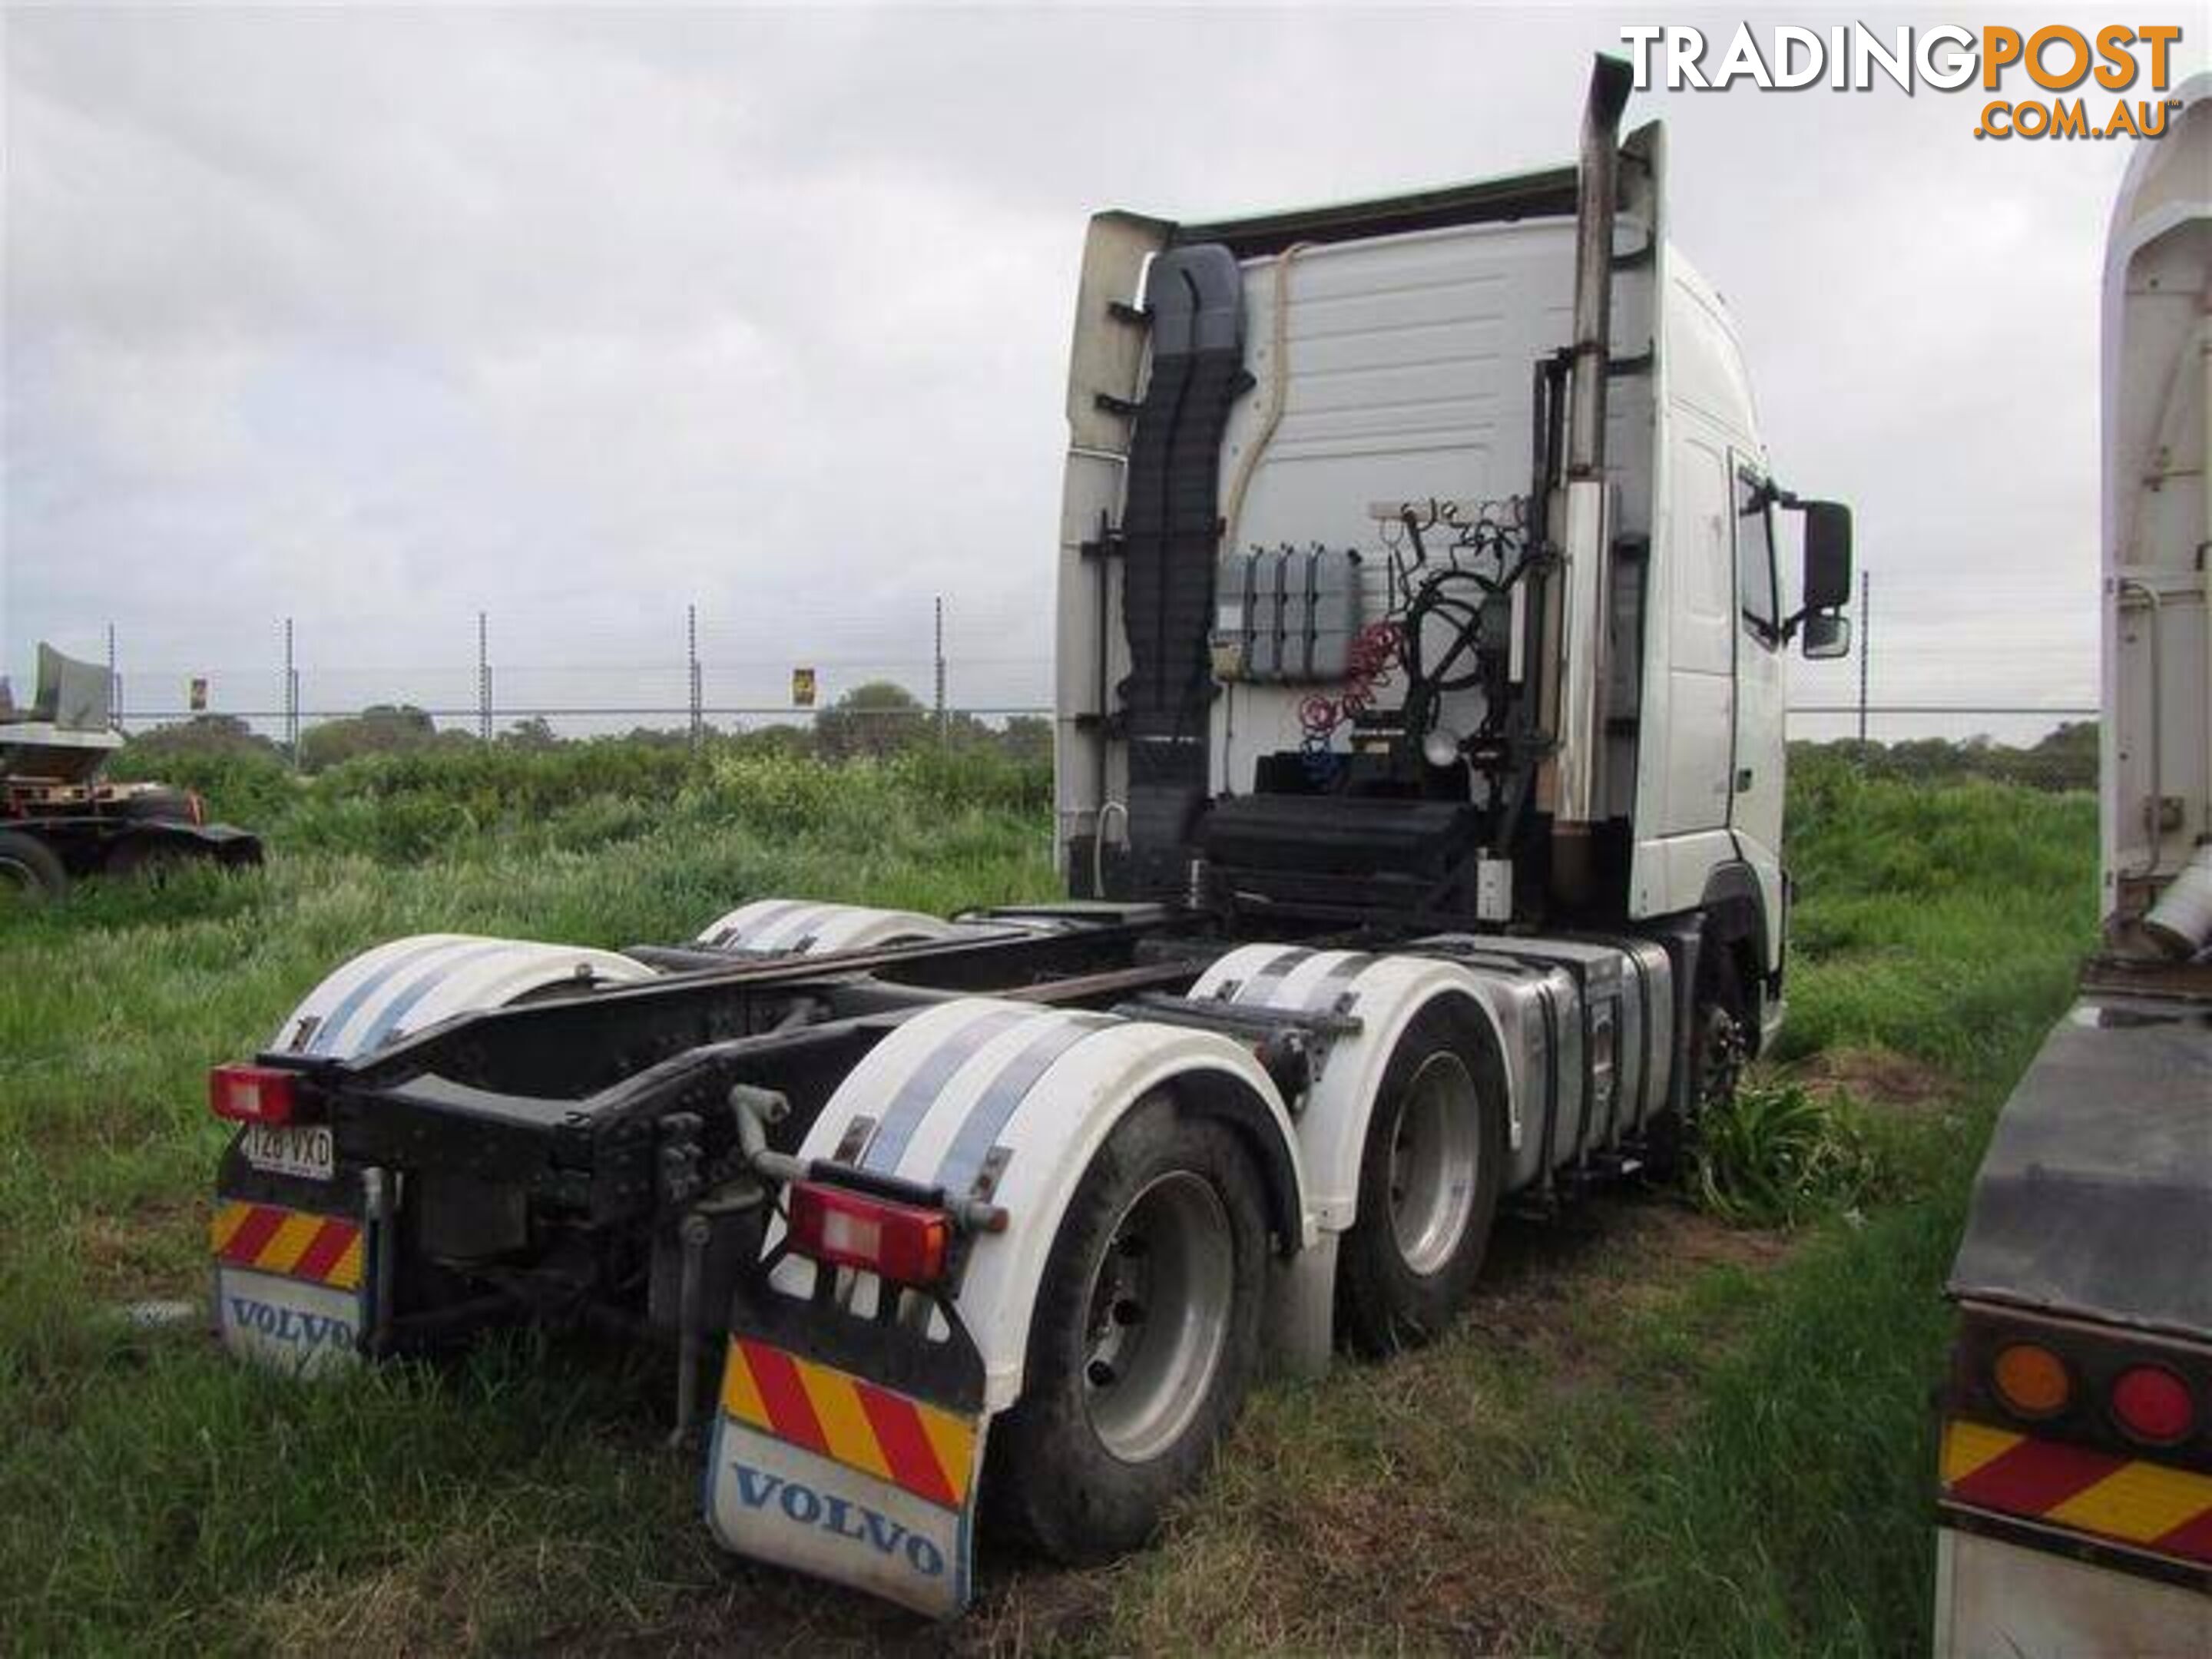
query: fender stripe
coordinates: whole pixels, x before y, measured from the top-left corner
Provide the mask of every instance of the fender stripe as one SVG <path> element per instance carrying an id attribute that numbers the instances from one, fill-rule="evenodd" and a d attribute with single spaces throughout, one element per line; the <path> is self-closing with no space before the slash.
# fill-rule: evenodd
<path id="1" fill-rule="evenodd" d="M 1268 1001 L 1276 985 L 1316 953 L 1304 947 L 1289 947 L 1261 966 L 1238 988 L 1233 1000 L 1238 1003 L 1264 1003 Z"/>
<path id="2" fill-rule="evenodd" d="M 741 927 L 749 930 L 759 928 L 798 908 L 804 901 L 782 900 L 765 902 L 757 915 L 742 923 L 732 921 L 717 927 L 703 942 L 714 945 L 724 945 L 738 935 Z"/>
<path id="3" fill-rule="evenodd" d="M 964 1194 L 975 1180 L 992 1147 L 1030 1091 L 1048 1068 L 1079 1042 L 1121 1023 L 1109 1015 L 1048 1016 L 1052 1027 L 1038 1034 L 1005 1063 L 970 1109 L 938 1169 L 933 1182 L 952 1194 Z"/>
<path id="4" fill-rule="evenodd" d="M 360 1042 L 359 1052 L 372 1053 L 383 1046 L 397 1033 L 399 1021 L 415 1006 L 466 964 L 513 948 L 510 941 L 495 941 L 457 951 L 432 966 L 387 1004 Z"/>
<path id="5" fill-rule="evenodd" d="M 1354 953 L 1349 955 L 1328 971 L 1306 995 L 1303 1006 L 1308 1011 L 1326 1012 L 1348 990 L 1353 981 L 1378 959 L 1373 953 Z"/>
<path id="6" fill-rule="evenodd" d="M 915 1066 L 884 1111 L 871 1140 L 857 1161 L 860 1166 L 878 1173 L 893 1173 L 927 1111 L 959 1069 L 989 1040 L 1024 1019 L 1049 1018 L 1039 1010 L 1025 1007 L 999 1008 L 981 1015 L 951 1033 Z"/>
<path id="7" fill-rule="evenodd" d="M 367 1002 L 406 968 L 429 957 L 452 950 L 465 941 L 447 936 L 400 952 L 355 987 L 321 1022 L 306 1051 L 313 1054 L 329 1054 L 345 1026 Z"/>

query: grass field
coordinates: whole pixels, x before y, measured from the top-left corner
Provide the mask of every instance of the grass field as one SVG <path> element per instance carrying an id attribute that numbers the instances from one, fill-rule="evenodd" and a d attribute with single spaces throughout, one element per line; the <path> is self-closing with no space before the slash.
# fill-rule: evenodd
<path id="1" fill-rule="evenodd" d="M 0 921 L 0 1648 L 423 1650 L 532 1646 L 806 1649 L 873 1644 L 1085 1651 L 1264 1646 L 1764 1654 L 1924 1650 L 1929 1570 L 1928 1398 L 1947 1334 L 1939 1289 L 1991 1110 L 2063 1002 L 2093 920 L 2094 809 L 2087 799 L 1976 782 L 1920 788 L 1801 758 L 1793 779 L 1791 858 L 1801 883 L 1784 1073 L 1847 1121 L 1868 1175 L 1790 1231 L 1735 1227 L 1662 1194 L 1608 1196 L 1549 1224 L 1506 1226 L 1478 1305 L 1453 1336 L 1423 1353 L 1265 1391 L 1162 1547 L 1106 1571 L 1065 1573 L 987 1549 L 982 1607 L 951 1633 L 720 1557 L 696 1519 L 696 1455 L 659 1444 L 666 1377 L 617 1355 L 514 1338 L 447 1370 L 395 1366 L 329 1388 L 298 1389 L 232 1368 L 191 1334 L 133 1333 L 113 1304 L 201 1289 L 208 1181 L 224 1137 L 202 1105 L 204 1068 L 252 1051 L 328 966 L 387 936 L 434 928 L 619 945 L 684 936 L 744 898 L 781 891 L 940 911 L 1052 891 L 1042 778 L 1012 763 L 918 756 L 854 768 L 595 745 L 543 755 L 443 755 L 347 764 L 301 786 L 270 769 L 217 768 L 198 778 L 223 813 L 272 832 L 267 871 L 146 890 L 86 888 L 58 910 Z"/>

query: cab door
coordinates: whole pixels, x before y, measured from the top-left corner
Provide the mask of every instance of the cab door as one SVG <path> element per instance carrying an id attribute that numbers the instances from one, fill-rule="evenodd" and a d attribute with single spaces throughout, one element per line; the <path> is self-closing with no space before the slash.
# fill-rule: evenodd
<path id="1" fill-rule="evenodd" d="M 1767 972 L 1778 968 L 1784 914 L 1781 856 L 1785 770 L 1785 696 L 1781 592 L 1777 568 L 1771 492 L 1765 476 L 1750 458 L 1733 456 L 1734 528 L 1737 605 L 1735 653 L 1736 676 L 1729 823 L 1741 854 L 1752 866 L 1760 886 L 1767 924 Z"/>

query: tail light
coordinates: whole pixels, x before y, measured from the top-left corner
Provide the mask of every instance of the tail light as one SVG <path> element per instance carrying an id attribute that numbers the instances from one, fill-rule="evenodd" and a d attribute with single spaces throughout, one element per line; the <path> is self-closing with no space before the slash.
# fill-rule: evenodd
<path id="1" fill-rule="evenodd" d="M 824 1264 L 864 1270 L 900 1285 L 919 1285 L 934 1283 L 944 1275 L 951 1229 L 950 1218 L 942 1212 L 801 1180 L 787 1188 L 788 1237 L 793 1250 Z"/>
<path id="2" fill-rule="evenodd" d="M 196 791 L 188 791 L 185 798 L 189 821 L 195 826 L 204 826 L 207 821 L 204 799 Z"/>
<path id="3" fill-rule="evenodd" d="M 247 1064 L 234 1064 L 213 1067 L 209 1075 L 209 1100 L 211 1111 L 218 1117 L 241 1122 L 284 1125 L 293 1120 L 296 1103 L 296 1074 L 281 1068 Z"/>
<path id="4" fill-rule="evenodd" d="M 2195 1403 L 2187 1385 L 2170 1370 L 2158 1364 L 2136 1364 L 2123 1371 L 2113 1382 L 2109 1395 L 2112 1415 L 2124 1431 L 2139 1441 L 2160 1445 L 2176 1443 L 2188 1435 L 2195 1419 Z"/>
<path id="5" fill-rule="evenodd" d="M 2016 1415 L 2028 1419 L 2053 1416 L 2066 1407 L 2072 1395 L 2071 1376 L 2063 1361 L 2050 1349 L 2035 1342 L 2015 1342 L 2004 1346 L 1996 1355 L 1991 1369 L 1991 1383 L 2001 1401 Z"/>

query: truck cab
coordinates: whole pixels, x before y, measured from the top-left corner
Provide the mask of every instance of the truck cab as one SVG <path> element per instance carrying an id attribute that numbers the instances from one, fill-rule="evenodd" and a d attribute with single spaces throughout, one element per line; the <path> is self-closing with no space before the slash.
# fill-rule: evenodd
<path id="1" fill-rule="evenodd" d="M 1566 170 L 1389 200 L 1193 225 L 1120 211 L 1095 218 L 1085 248 L 1072 361 L 1059 578 L 1057 805 L 1062 866 L 1079 895 L 1210 899 L 1279 926 L 1361 916 L 1433 926 L 1642 926 L 1693 914 L 1724 952 L 1752 1045 L 1780 1012 L 1787 883 L 1781 862 L 1786 652 L 1832 656 L 1848 647 L 1849 511 L 1784 489 L 1763 442 L 1737 331 L 1723 301 L 1668 238 L 1666 147 L 1656 123 L 1628 137 L 1593 196 Z M 1780 520 L 1803 514 L 1803 570 L 1779 568 Z M 1584 178 L 1611 155 L 1610 137 L 1586 137 Z M 1608 119 L 1601 79 L 1590 119 Z"/>

